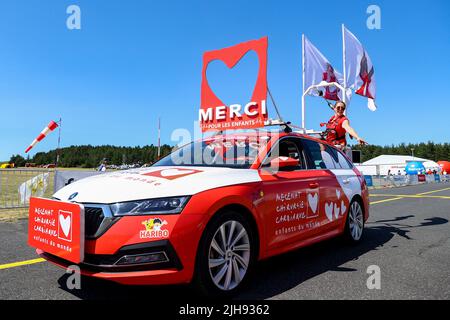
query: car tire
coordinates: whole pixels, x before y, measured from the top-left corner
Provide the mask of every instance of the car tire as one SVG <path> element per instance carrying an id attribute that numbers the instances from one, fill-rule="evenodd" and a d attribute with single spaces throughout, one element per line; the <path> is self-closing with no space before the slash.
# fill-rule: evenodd
<path id="1" fill-rule="evenodd" d="M 348 210 L 344 233 L 344 236 L 347 241 L 353 244 L 359 243 L 363 237 L 365 224 L 364 221 L 364 210 L 361 202 L 356 199 L 352 200 L 352 201 Z"/>
<path id="2" fill-rule="evenodd" d="M 244 287 L 249 279 L 254 265 L 257 258 L 257 245 L 255 232 L 247 218 L 241 213 L 234 211 L 220 212 L 213 217 L 206 227 L 199 244 L 196 261 L 196 265 L 193 283 L 196 289 L 201 295 L 216 298 L 230 297 L 234 295 Z"/>

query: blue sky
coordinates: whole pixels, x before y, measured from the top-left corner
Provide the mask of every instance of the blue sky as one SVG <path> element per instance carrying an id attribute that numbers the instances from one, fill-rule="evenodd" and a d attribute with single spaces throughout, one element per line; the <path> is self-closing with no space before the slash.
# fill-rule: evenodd
<path id="1" fill-rule="evenodd" d="M 372 113 L 367 108 L 365 99 L 355 96 L 350 107 L 351 124 L 370 144 L 384 144 L 427 141 L 450 142 L 449 98 L 450 1 L 420 1 L 299 1 L 162 1 L 17 0 L 0 2 L 0 160 L 8 160 L 11 154 L 21 153 L 51 119 L 63 118 L 62 146 L 85 144 L 141 145 L 157 143 L 156 125 L 158 116 L 162 119 L 162 142 L 171 144 L 170 135 L 175 128 L 186 128 L 192 131 L 200 100 L 200 89 L 202 53 L 268 35 L 269 39 L 268 60 L 268 80 L 269 86 L 284 117 L 297 124 L 301 123 L 301 34 L 305 33 L 338 70 L 342 71 L 341 22 L 345 24 L 360 40 L 368 51 L 375 66 L 378 111 Z M 219 63 L 211 64 L 208 73 L 211 85 L 225 101 L 239 102 L 249 96 L 257 61 L 250 53 L 231 73 Z M 323 102 L 317 98 L 308 98 L 307 127 L 319 129 L 319 123 L 327 120 L 332 115 Z M 66 9 L 71 3 L 81 7 L 81 30 L 68 30 L 66 26 Z M 369 30 L 366 26 L 367 8 L 371 3 L 381 7 L 381 30 Z M 54 133 L 33 149 L 31 154 L 56 148 L 58 134 Z M 269 108 L 272 117 L 275 111 Z"/>

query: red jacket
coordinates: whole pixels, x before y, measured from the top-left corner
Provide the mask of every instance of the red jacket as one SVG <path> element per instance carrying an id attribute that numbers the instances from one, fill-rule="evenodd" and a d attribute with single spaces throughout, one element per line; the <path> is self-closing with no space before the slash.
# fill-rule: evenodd
<path id="1" fill-rule="evenodd" d="M 346 136 L 346 131 L 342 126 L 343 122 L 349 119 L 345 116 L 343 116 L 335 118 L 335 116 L 332 116 L 328 122 L 326 126 L 328 133 L 326 139 L 327 142 L 334 145 L 347 145 Z"/>

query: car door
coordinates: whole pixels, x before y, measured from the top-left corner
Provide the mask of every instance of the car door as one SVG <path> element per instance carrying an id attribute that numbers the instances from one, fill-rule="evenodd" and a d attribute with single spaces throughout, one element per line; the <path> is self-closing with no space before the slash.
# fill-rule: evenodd
<path id="1" fill-rule="evenodd" d="M 346 212 L 348 205 L 345 194 L 335 175 L 341 170 L 338 164 L 338 159 L 337 155 L 331 147 L 323 143 L 308 139 L 303 139 L 303 144 L 305 147 L 305 153 L 309 162 L 309 167 L 320 186 L 318 211 L 319 215 L 317 218 L 319 224 L 315 231 L 311 236 L 319 236 L 337 229 L 341 226 L 343 212 Z"/>
<path id="2" fill-rule="evenodd" d="M 300 138 L 292 137 L 283 137 L 273 147 L 262 164 L 260 171 L 260 175 L 262 178 L 262 190 L 264 195 L 262 204 L 264 215 L 265 227 L 268 250 L 272 250 L 294 244 L 299 241 L 308 237 L 308 233 L 314 228 L 317 221 L 318 214 L 319 184 L 309 170 L 307 170 L 307 161 Z M 270 161 L 278 156 L 289 157 L 299 159 L 299 165 L 294 168 L 282 169 L 275 171 L 270 168 Z M 306 204 L 309 196 L 311 206 Z"/>
<path id="3" fill-rule="evenodd" d="M 353 169 L 353 164 L 344 156 L 342 152 L 333 148 L 330 148 L 332 153 L 334 154 L 333 158 L 335 162 L 335 169 L 330 170 L 335 176 L 339 185 L 343 192 L 343 196 L 341 200 L 341 213 L 344 217 L 347 212 L 351 201 L 356 194 L 361 195 L 362 191 L 361 182 L 356 173 Z"/>

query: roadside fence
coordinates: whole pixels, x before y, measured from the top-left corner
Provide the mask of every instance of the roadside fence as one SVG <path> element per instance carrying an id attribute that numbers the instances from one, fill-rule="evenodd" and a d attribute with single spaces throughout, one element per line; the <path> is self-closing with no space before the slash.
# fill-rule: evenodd
<path id="1" fill-rule="evenodd" d="M 0 209 L 17 208 L 25 208 L 29 206 L 29 200 L 31 196 L 46 197 L 51 197 L 53 190 L 53 183 L 54 171 L 47 169 L 25 169 L 0 169 Z"/>
<path id="2" fill-rule="evenodd" d="M 50 198 L 56 191 L 69 184 L 92 175 L 101 174 L 97 171 L 69 170 L 41 169 L 33 169 L 22 168 L 18 169 L 0 169 L 0 209 L 21 208 L 28 208 L 30 197 L 45 197 Z"/>
<path id="3" fill-rule="evenodd" d="M 423 174 L 417 175 L 380 175 L 364 175 L 366 182 L 369 187 L 398 187 L 402 186 L 415 185 L 423 183 L 435 183 L 450 182 L 450 175 L 434 174 L 427 175 Z"/>

